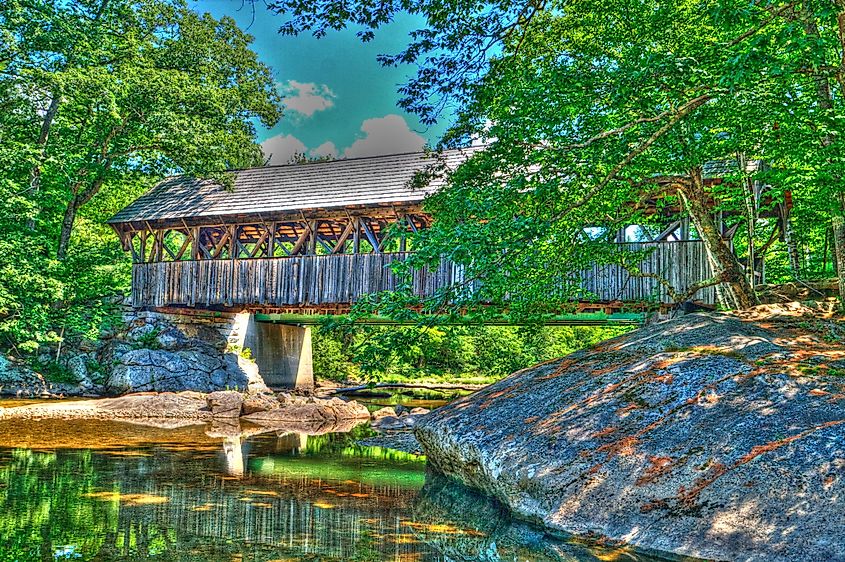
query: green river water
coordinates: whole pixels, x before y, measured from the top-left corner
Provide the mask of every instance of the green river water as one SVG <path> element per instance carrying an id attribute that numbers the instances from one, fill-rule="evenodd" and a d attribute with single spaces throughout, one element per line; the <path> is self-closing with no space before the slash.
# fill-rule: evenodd
<path id="1" fill-rule="evenodd" d="M 220 437 L 204 425 L 164 428 L 105 421 L 15 421 L 0 422 L 0 561 L 117 560 L 217 561 L 354 560 L 646 560 L 624 549 L 602 549 L 554 539 L 534 528 L 511 520 L 499 505 L 426 473 L 425 458 L 386 449 L 358 446 L 355 441 L 372 433 L 366 426 L 344 433 L 312 435 L 244 428 L 238 436 Z"/>

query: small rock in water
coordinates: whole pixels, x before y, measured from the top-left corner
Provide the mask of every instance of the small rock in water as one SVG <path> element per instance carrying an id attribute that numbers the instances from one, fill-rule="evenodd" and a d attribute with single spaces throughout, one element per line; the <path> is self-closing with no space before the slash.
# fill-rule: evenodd
<path id="1" fill-rule="evenodd" d="M 405 429 L 406 427 L 404 420 L 398 417 L 388 415 L 375 420 L 372 423 L 372 427 L 378 430 L 398 430 Z"/>
<path id="2" fill-rule="evenodd" d="M 384 407 L 371 413 L 371 418 L 376 421 L 386 417 L 395 417 L 395 412 L 393 408 L 388 407 Z"/>

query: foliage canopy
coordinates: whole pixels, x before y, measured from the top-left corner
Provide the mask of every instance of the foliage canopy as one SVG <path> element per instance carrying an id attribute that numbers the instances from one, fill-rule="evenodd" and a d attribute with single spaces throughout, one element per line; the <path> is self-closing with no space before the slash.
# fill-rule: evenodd
<path id="1" fill-rule="evenodd" d="M 95 333 L 105 311 L 102 297 L 128 287 L 128 259 L 102 222 L 166 174 L 181 173 L 208 176 L 229 168 L 261 165 L 263 155 L 255 140 L 255 123 L 272 126 L 281 116 L 281 103 L 269 70 L 249 47 L 253 39 L 238 28 L 232 18 L 217 19 L 191 11 L 182 0 L 8 0 L 0 6 L 0 223 L 4 230 L 0 248 L 0 336 L 21 352 L 69 333 Z"/>
<path id="2" fill-rule="evenodd" d="M 430 122 L 454 106 L 459 117 L 442 144 L 461 145 L 476 137 L 489 145 L 451 176 L 449 188 L 432 197 L 428 206 L 438 220 L 424 238 L 427 257 L 446 253 L 485 281 L 483 299 L 516 309 L 535 310 L 562 304 L 578 292 L 577 273 L 590 260 L 624 260 L 607 248 L 621 225 L 638 224 L 646 231 L 667 226 L 642 202 L 652 200 L 681 209 L 708 250 L 725 305 L 744 307 L 756 302 L 751 264 L 772 261 L 775 273 L 796 277 L 831 274 L 829 251 L 835 238 L 839 264 L 845 268 L 842 137 L 845 83 L 845 1 L 829 0 L 746 2 L 738 0 L 607 1 L 527 0 L 484 2 L 449 0 L 338 3 L 330 1 L 276 0 L 270 8 L 287 17 L 281 32 L 321 34 L 353 25 L 365 41 L 402 11 L 418 15 L 426 24 L 411 33 L 406 50 L 380 59 L 386 64 L 415 63 L 419 70 L 401 89 L 403 106 Z M 704 170 L 709 162 L 732 163 L 720 184 L 709 181 Z M 732 225 L 738 227 L 732 244 L 724 235 Z M 606 235 L 584 239 L 585 229 Z M 765 162 L 755 170 L 745 164 L 755 161 Z M 713 217 L 726 216 L 724 228 Z"/>

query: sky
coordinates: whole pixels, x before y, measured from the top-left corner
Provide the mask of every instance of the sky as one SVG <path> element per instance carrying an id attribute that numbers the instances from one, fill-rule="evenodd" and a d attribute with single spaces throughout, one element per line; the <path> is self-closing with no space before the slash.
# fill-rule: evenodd
<path id="1" fill-rule="evenodd" d="M 209 12 L 217 18 L 227 15 L 234 18 L 242 29 L 255 37 L 253 47 L 260 59 L 272 69 L 277 87 L 285 98 L 285 114 L 279 123 L 268 131 L 259 125 L 258 138 L 271 164 L 286 164 L 295 153 L 304 153 L 307 157 L 331 156 L 337 159 L 415 151 L 436 143 L 446 126 L 444 122 L 433 126 L 423 126 L 415 116 L 407 113 L 397 106 L 397 87 L 413 74 L 414 68 L 410 66 L 395 68 L 382 67 L 375 59 L 378 54 L 399 52 L 408 41 L 407 33 L 416 27 L 416 20 L 404 16 L 381 30 L 373 41 L 362 43 L 355 35 L 355 29 L 335 32 L 317 40 L 308 33 L 297 37 L 281 36 L 277 30 L 286 21 L 285 17 L 267 12 L 262 2 L 256 2 L 254 14 L 249 2 L 237 0 L 197 0 L 190 5 L 198 12 Z"/>

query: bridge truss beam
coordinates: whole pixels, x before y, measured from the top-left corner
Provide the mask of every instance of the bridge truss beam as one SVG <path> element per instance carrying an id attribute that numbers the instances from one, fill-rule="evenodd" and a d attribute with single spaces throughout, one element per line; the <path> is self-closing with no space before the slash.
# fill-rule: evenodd
<path id="1" fill-rule="evenodd" d="M 135 263 L 292 257 L 297 256 L 387 253 L 410 251 L 411 243 L 407 235 L 427 227 L 431 219 L 417 207 L 375 208 L 366 214 L 338 213 L 326 213 L 318 215 L 281 218 L 277 220 L 248 220 L 195 225 L 183 224 L 113 224 L 125 250 L 131 254 Z"/>

